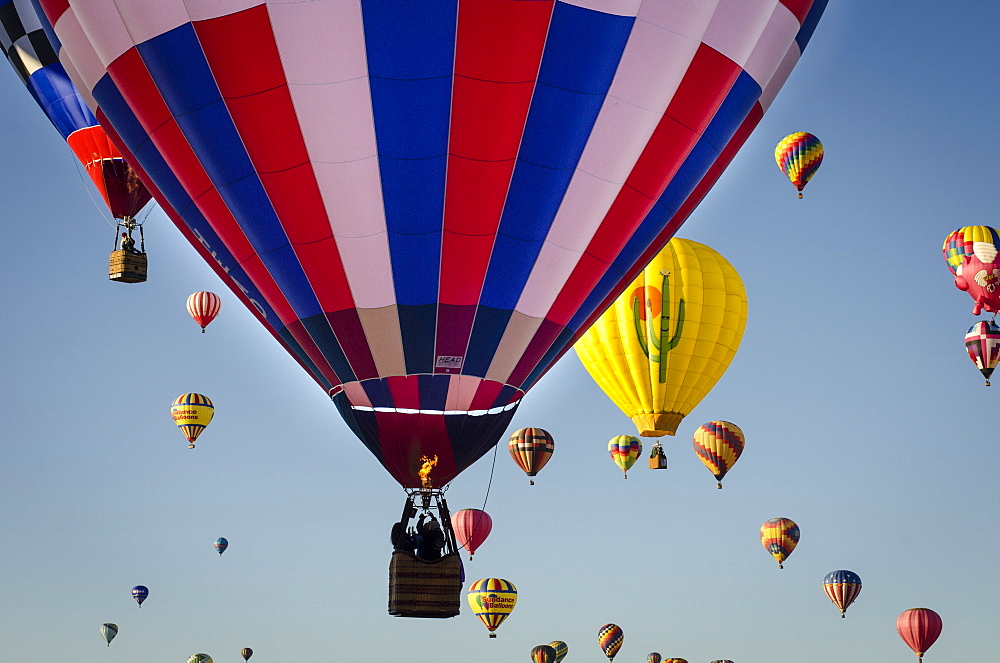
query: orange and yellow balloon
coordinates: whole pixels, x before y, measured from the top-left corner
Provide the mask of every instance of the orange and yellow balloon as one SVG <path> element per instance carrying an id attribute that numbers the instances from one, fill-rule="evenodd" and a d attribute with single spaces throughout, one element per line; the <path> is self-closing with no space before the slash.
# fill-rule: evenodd
<path id="1" fill-rule="evenodd" d="M 740 344 L 747 320 L 747 299 L 743 284 L 736 270 L 716 251 L 700 243 L 674 237 L 614 303 L 575 344 L 576 351 L 586 369 L 604 392 L 635 424 L 641 436 L 656 437 L 675 434 L 680 422 L 706 396 L 728 367 Z"/>
<path id="2" fill-rule="evenodd" d="M 637 437 L 629 435 L 619 435 L 609 441 L 608 450 L 612 460 L 622 469 L 625 478 L 627 479 L 627 472 L 634 464 L 642 452 L 642 446 L 641 441 Z"/>
<path id="3" fill-rule="evenodd" d="M 475 581 L 470 587 L 467 594 L 467 600 L 474 613 L 488 629 L 490 638 L 496 637 L 495 631 L 499 626 L 511 613 L 517 603 L 517 589 L 510 581 L 498 578 L 488 578 Z"/>
<path id="4" fill-rule="evenodd" d="M 534 485 L 533 477 L 547 464 L 554 450 L 554 440 L 548 432 L 540 428 L 523 428 L 514 432 L 510 437 L 508 443 L 508 450 L 513 460 L 528 475 L 530 485 Z"/>
<path id="5" fill-rule="evenodd" d="M 731 422 L 716 420 L 704 424 L 697 429 L 693 437 L 693 447 L 699 458 L 717 480 L 717 488 L 722 489 L 722 479 L 740 457 L 745 445 L 745 438 L 741 429 Z"/>
<path id="6" fill-rule="evenodd" d="M 789 179 L 799 192 L 798 199 L 803 198 L 802 192 L 805 186 L 815 174 L 824 159 L 824 147 L 817 137 L 807 132 L 795 132 L 780 140 L 775 149 L 775 159 L 779 168 Z"/>
<path id="7" fill-rule="evenodd" d="M 771 518 L 760 527 L 760 535 L 762 544 L 775 559 L 778 563 L 779 569 L 783 567 L 783 562 L 794 550 L 800 538 L 799 528 L 795 522 L 787 518 Z"/>
<path id="8" fill-rule="evenodd" d="M 176 398 L 171 407 L 171 415 L 175 423 L 189 442 L 189 448 L 195 448 L 195 442 L 214 417 L 214 405 L 208 397 L 197 393 L 186 393 Z"/>

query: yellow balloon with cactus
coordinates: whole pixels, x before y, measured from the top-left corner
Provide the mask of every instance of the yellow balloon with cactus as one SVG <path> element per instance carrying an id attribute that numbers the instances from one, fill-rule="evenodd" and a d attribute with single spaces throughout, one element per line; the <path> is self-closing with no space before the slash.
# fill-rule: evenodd
<path id="1" fill-rule="evenodd" d="M 747 297 L 740 275 L 728 261 L 710 247 L 690 240 L 673 238 L 612 305 L 575 344 L 575 349 L 584 366 L 603 391 L 634 423 L 641 437 L 657 437 L 675 434 L 680 423 L 709 392 L 727 369 L 741 342 L 747 319 Z"/>

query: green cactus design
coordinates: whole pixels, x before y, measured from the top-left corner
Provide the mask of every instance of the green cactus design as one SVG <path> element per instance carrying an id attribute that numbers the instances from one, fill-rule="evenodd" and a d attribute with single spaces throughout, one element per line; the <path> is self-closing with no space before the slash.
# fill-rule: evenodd
<path id="1" fill-rule="evenodd" d="M 640 306 L 645 306 L 640 297 L 634 297 L 632 301 L 633 320 L 637 338 L 644 353 L 650 360 L 659 363 L 658 379 L 660 383 L 666 383 L 667 359 L 667 353 L 678 345 L 682 334 L 685 317 L 685 301 L 682 297 L 679 301 L 676 319 L 676 327 L 672 335 L 670 330 L 671 318 L 671 308 L 669 286 L 669 272 L 664 271 L 661 290 L 661 312 L 659 316 L 659 336 L 652 327 L 653 323 L 652 315 L 643 325 L 640 314 Z M 651 338 L 653 347 L 658 353 L 651 355 L 646 334 Z M 669 337 L 668 341 L 663 340 Z"/>

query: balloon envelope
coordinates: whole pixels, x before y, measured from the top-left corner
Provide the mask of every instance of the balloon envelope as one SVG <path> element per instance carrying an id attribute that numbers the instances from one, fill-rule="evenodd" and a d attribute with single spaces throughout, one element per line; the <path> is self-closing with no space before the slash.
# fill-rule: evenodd
<path id="1" fill-rule="evenodd" d="M 923 655 L 934 643 L 938 638 L 942 629 L 942 621 L 937 612 L 927 608 L 914 608 L 902 612 L 897 619 L 897 631 L 902 639 L 915 653 L 921 662 Z"/>
<path id="2" fill-rule="evenodd" d="M 667 658 L 669 659 L 664 659 L 663 663 L 687 663 L 689 662 L 685 659 L 681 658 Z"/>
<path id="3" fill-rule="evenodd" d="M 492 528 L 492 521 L 490 517 L 485 511 L 477 509 L 462 509 L 451 516 L 452 524 L 458 545 L 465 548 L 469 552 L 471 557 L 488 536 Z"/>
<path id="4" fill-rule="evenodd" d="M 186 301 L 186 307 L 189 314 L 201 328 L 203 333 L 207 325 L 213 321 L 218 314 L 221 308 L 221 299 L 213 293 L 205 291 L 200 291 L 191 294 Z"/>
<path id="5" fill-rule="evenodd" d="M 824 579 L 823 586 L 825 593 L 840 610 L 843 618 L 846 615 L 846 610 L 859 594 L 862 587 L 861 579 L 856 573 L 846 570 L 837 570 L 829 573 Z"/>
<path id="6" fill-rule="evenodd" d="M 681 421 L 706 395 L 726 370 L 740 343 L 746 323 L 747 311 L 746 293 L 738 273 L 722 256 L 708 246 L 674 237 L 575 345 L 576 351 L 587 371 L 604 392 L 634 423 L 640 435 L 650 437 L 674 434 Z"/>
<path id="7" fill-rule="evenodd" d="M 613 660 L 623 644 L 624 635 L 622 629 L 615 624 L 609 623 L 600 628 L 598 634 L 598 642 L 600 647 L 609 660 Z"/>
<path id="8" fill-rule="evenodd" d="M 647 663 L 662 663 L 662 658 L 660 654 L 656 652 L 652 652 L 647 655 Z"/>
<path id="9" fill-rule="evenodd" d="M 568 646 L 566 642 L 560 641 L 553 641 L 548 644 L 555 649 L 556 655 L 556 663 L 561 663 L 566 656 L 568 652 Z"/>
<path id="10" fill-rule="evenodd" d="M 499 626 L 511 613 L 517 603 L 517 591 L 515 586 L 509 581 L 497 578 L 489 578 L 476 581 L 471 585 L 467 595 L 468 602 L 475 615 L 485 624 L 490 633 L 490 637 L 495 637 L 494 632 Z"/>
<path id="11" fill-rule="evenodd" d="M 787 518 L 771 518 L 760 527 L 760 535 L 762 544 L 778 563 L 779 568 L 783 568 L 782 563 L 789 556 L 796 546 L 800 536 L 799 528 L 795 522 Z"/>
<path id="12" fill-rule="evenodd" d="M 212 657 L 206 654 L 202 653 L 198 653 L 188 658 L 188 663 L 213 663 Z"/>
<path id="13" fill-rule="evenodd" d="M 989 226 L 967 226 L 954 231 L 946 237 L 942 247 L 943 256 L 952 274 L 957 275 L 959 269 L 965 262 L 967 257 L 976 256 L 984 263 L 989 263 L 994 261 L 1000 251 L 1000 232 Z"/>
<path id="14" fill-rule="evenodd" d="M 706 423 L 699 427 L 694 434 L 693 439 L 694 449 L 699 458 L 718 481 L 718 488 L 722 487 L 722 479 L 732 467 L 741 455 L 745 445 L 745 438 L 741 429 L 733 423 L 719 420 Z"/>
<path id="15" fill-rule="evenodd" d="M 547 464 L 554 450 L 554 440 L 548 432 L 540 428 L 523 428 L 514 432 L 510 437 L 508 443 L 508 450 L 513 460 L 529 477 L 533 477 Z"/>
<path id="16" fill-rule="evenodd" d="M 795 132 L 780 140 L 775 149 L 775 159 L 780 169 L 789 179 L 799 192 L 799 198 L 802 198 L 802 190 L 815 174 L 824 159 L 824 147 L 817 137 L 807 132 Z"/>
<path id="17" fill-rule="evenodd" d="M 965 337 L 965 345 L 970 358 L 986 379 L 986 386 L 990 385 L 989 379 L 1000 361 L 1000 328 L 991 321 L 979 321 L 970 328 Z"/>
<path id="18" fill-rule="evenodd" d="M 444 485 L 498 442 L 522 397 L 677 230 L 744 143 L 795 64 L 827 2 L 749 3 L 737 13 L 718 3 L 476 2 L 297 2 L 272 4 L 238 0 L 191 13 L 188 0 L 138 0 L 125 4 L 45 3 L 66 55 L 88 72 L 87 87 L 102 119 L 115 129 L 170 217 L 242 300 L 330 395 L 352 430 L 402 486 L 419 487 L 420 457 L 440 457 L 433 485 Z"/>
<path id="19" fill-rule="evenodd" d="M 187 393 L 177 397 L 171 406 L 171 415 L 175 423 L 189 442 L 189 448 L 194 448 L 197 439 L 214 417 L 214 405 L 208 397 L 198 393 Z"/>
<path id="20" fill-rule="evenodd" d="M 148 598 L 149 592 L 148 588 L 141 585 L 139 585 L 132 588 L 131 592 L 133 597 L 139 605 L 140 607 L 145 599 Z"/>
<path id="21" fill-rule="evenodd" d="M 115 637 L 119 630 L 116 624 L 112 623 L 104 623 L 100 628 L 100 633 L 110 647 L 110 643 Z"/>
<path id="22" fill-rule="evenodd" d="M 531 650 L 530 659 L 533 663 L 557 663 L 557 655 L 555 649 L 549 645 L 538 645 Z"/>
<path id="23" fill-rule="evenodd" d="M 627 470 L 631 468 L 642 453 L 642 444 L 638 437 L 627 435 L 619 435 L 609 441 L 608 448 L 611 459 L 620 467 L 627 478 Z"/>
<path id="24" fill-rule="evenodd" d="M 253 654 L 253 650 L 250 648 L 243 648 L 241 651 L 241 655 L 244 660 L 248 661 Z"/>
<path id="25" fill-rule="evenodd" d="M 220 557 L 228 547 L 229 543 L 227 539 L 223 537 L 220 537 L 215 540 L 214 545 L 215 550 L 219 553 Z"/>

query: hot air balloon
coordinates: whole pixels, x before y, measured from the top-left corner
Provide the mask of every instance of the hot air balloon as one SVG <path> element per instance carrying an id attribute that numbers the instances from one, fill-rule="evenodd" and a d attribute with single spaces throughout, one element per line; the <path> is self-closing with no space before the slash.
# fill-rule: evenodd
<path id="1" fill-rule="evenodd" d="M 738 348 L 746 323 L 747 307 L 745 290 L 737 272 L 722 256 L 707 246 L 675 237 L 575 345 L 576 351 L 587 370 L 601 388 L 621 410 L 633 420 L 640 435 L 648 437 L 674 435 L 680 422 L 704 397 L 725 371 Z"/>
<path id="2" fill-rule="evenodd" d="M 694 434 L 693 439 L 694 450 L 702 462 L 716 478 L 718 488 L 722 489 L 722 479 L 732 467 L 739 458 L 744 448 L 745 440 L 742 430 L 733 423 L 719 420 L 706 423 L 699 427 Z"/>
<path id="3" fill-rule="evenodd" d="M 974 300 L 973 314 L 978 315 L 984 310 L 995 314 L 1000 312 L 1000 262 L 997 255 L 1000 250 L 1000 233 L 994 228 L 987 226 L 968 226 L 956 230 L 945 239 L 942 250 L 945 260 L 955 277 L 954 281 L 957 288 L 967 292 Z"/>
<path id="4" fill-rule="evenodd" d="M 202 653 L 198 653 L 193 655 L 189 658 L 187 663 L 213 663 L 212 657 L 207 654 Z"/>
<path id="5" fill-rule="evenodd" d="M 923 655 L 934 643 L 940 635 L 942 628 L 942 620 L 936 612 L 927 608 L 914 608 L 905 611 L 898 616 L 896 625 L 898 633 L 903 640 L 916 654 L 920 663 Z"/>
<path id="6" fill-rule="evenodd" d="M 214 417 L 214 405 L 208 397 L 198 393 L 186 393 L 176 398 L 171 407 L 171 415 L 175 423 L 189 442 L 189 448 L 193 449 L 197 439 Z"/>
<path id="7" fill-rule="evenodd" d="M 862 586 L 861 579 L 856 573 L 846 570 L 838 570 L 828 573 L 824 580 L 823 585 L 825 593 L 836 606 L 840 609 L 842 618 L 846 617 L 846 610 L 860 593 Z"/>
<path id="8" fill-rule="evenodd" d="M 223 554 L 228 547 L 229 543 L 227 539 L 223 537 L 218 537 L 214 542 L 214 547 L 220 556 Z"/>
<path id="9" fill-rule="evenodd" d="M 662 658 L 660 654 L 656 652 L 653 652 L 647 655 L 647 663 L 662 663 Z"/>
<path id="10" fill-rule="evenodd" d="M 549 645 L 538 645 L 531 650 L 530 657 L 532 663 L 557 663 L 557 655 L 555 649 Z"/>
<path id="11" fill-rule="evenodd" d="M 142 603 L 148 598 L 149 592 L 148 588 L 146 586 L 138 585 L 133 587 L 131 591 L 132 596 L 141 608 Z"/>
<path id="12" fill-rule="evenodd" d="M 467 595 L 468 603 L 475 614 L 488 629 L 490 638 L 496 638 L 495 631 L 499 626 L 511 613 L 517 602 L 517 591 L 515 586 L 509 581 L 497 578 L 489 578 L 476 581 L 471 585 Z"/>
<path id="13" fill-rule="evenodd" d="M 817 137 L 807 132 L 795 132 L 780 140 L 775 149 L 775 159 L 779 168 L 789 179 L 798 191 L 798 199 L 803 197 L 802 190 L 815 174 L 823 160 L 824 149 L 822 144 Z"/>
<path id="14" fill-rule="evenodd" d="M 777 561 L 780 569 L 784 560 L 788 557 L 795 548 L 800 536 L 799 528 L 795 522 L 787 518 L 772 518 L 765 522 L 760 529 L 761 542 L 765 548 Z"/>
<path id="15" fill-rule="evenodd" d="M 253 654 L 253 650 L 249 647 L 241 649 L 241 655 L 244 661 L 248 661 Z"/>
<path id="16" fill-rule="evenodd" d="M 542 428 L 523 428 L 514 432 L 509 438 L 508 449 L 511 456 L 517 465 L 530 477 L 534 477 L 548 462 L 554 450 L 554 442 L 552 436 Z M 534 485 L 534 480 L 529 480 L 530 485 Z"/>
<path id="17" fill-rule="evenodd" d="M 673 657 L 673 658 L 664 659 L 663 663 L 688 663 L 687 659 Z"/>
<path id="18" fill-rule="evenodd" d="M 203 334 L 206 328 L 215 318 L 218 314 L 221 308 L 221 299 L 213 293 L 205 291 L 200 291 L 194 293 L 189 296 L 186 303 L 186 307 L 189 314 L 201 328 Z"/>
<path id="19" fill-rule="evenodd" d="M 86 92 L 172 220 L 227 283 L 331 397 L 351 428 L 402 487 L 420 489 L 421 458 L 440 458 L 430 481 L 441 487 L 497 444 L 524 395 L 673 235 L 744 143 L 799 58 L 827 2 L 749 3 L 737 13 L 714 3 L 670 3 L 480 2 L 408 3 L 311 2 L 268 4 L 245 0 L 189 13 L 187 0 L 134 0 L 120 12 L 114 3 L 46 3 L 49 19 L 64 43 L 60 56 L 79 65 Z"/>
<path id="20" fill-rule="evenodd" d="M 492 521 L 489 515 L 484 511 L 477 509 L 462 509 L 452 515 L 451 519 L 458 545 L 465 548 L 469 553 L 471 561 L 473 554 L 485 540 L 491 531 Z"/>
<path id="21" fill-rule="evenodd" d="M 568 646 L 565 642 L 561 641 L 553 641 L 548 644 L 553 647 L 556 653 L 556 663 L 561 663 L 566 656 L 568 652 Z"/>
<path id="22" fill-rule="evenodd" d="M 990 386 L 989 378 L 1000 361 L 1000 327 L 990 321 L 979 321 L 970 328 L 965 337 L 965 345 L 970 358 L 986 379 L 986 386 Z"/>
<path id="23" fill-rule="evenodd" d="M 100 628 L 101 635 L 105 640 L 108 646 L 110 646 L 111 641 L 115 638 L 119 630 L 116 624 L 110 623 L 104 623 Z"/>
<path id="24" fill-rule="evenodd" d="M 718 659 L 720 660 L 715 660 L 709 663 L 735 663 L 731 660 L 725 659 Z"/>
<path id="25" fill-rule="evenodd" d="M 627 480 L 627 472 L 641 455 L 642 451 L 642 445 L 640 440 L 636 437 L 628 435 L 619 435 L 609 441 L 608 446 L 608 450 L 611 458 L 622 470 Z"/>
<path id="26" fill-rule="evenodd" d="M 609 623 L 600 628 L 598 634 L 598 641 L 600 648 L 611 662 L 622 646 L 624 637 L 622 629 L 615 624 Z"/>

